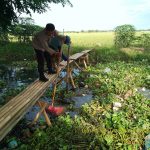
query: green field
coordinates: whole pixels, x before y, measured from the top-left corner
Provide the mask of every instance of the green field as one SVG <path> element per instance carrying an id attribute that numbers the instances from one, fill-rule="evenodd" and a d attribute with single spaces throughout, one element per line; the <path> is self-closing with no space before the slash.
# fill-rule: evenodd
<path id="1" fill-rule="evenodd" d="M 107 47 L 105 46 L 109 47 L 113 45 L 114 36 L 114 32 L 96 32 L 92 33 L 69 33 L 67 34 L 71 37 L 72 41 L 72 44 L 76 46 L 91 47 L 99 46 L 102 47 Z"/>
<path id="2" fill-rule="evenodd" d="M 77 33 L 65 33 L 65 35 L 69 35 L 71 37 L 72 41 L 72 45 L 74 46 L 89 47 L 93 47 L 97 46 L 102 47 L 112 47 L 114 44 L 114 39 L 115 33 L 113 32 L 89 32 L 89 33 L 87 32 L 83 33 L 85 32 L 81 32 Z M 150 31 L 141 31 L 139 32 L 140 31 L 136 32 L 136 36 L 138 36 L 144 33 L 150 33 Z"/>

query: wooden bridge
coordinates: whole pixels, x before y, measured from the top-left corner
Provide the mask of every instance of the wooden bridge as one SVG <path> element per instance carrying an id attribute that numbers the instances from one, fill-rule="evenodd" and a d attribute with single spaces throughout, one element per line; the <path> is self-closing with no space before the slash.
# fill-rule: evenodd
<path id="1" fill-rule="evenodd" d="M 49 81 L 45 82 L 41 82 L 38 80 L 37 80 L 31 84 L 24 90 L 18 95 L 12 99 L 2 107 L 0 109 L 0 141 L 4 138 L 19 121 L 32 106 L 36 104 L 40 98 L 45 92 L 51 83 L 53 83 L 56 79 L 58 77 L 57 74 L 49 75 L 46 74 L 46 77 L 49 78 Z M 86 68 L 86 62 L 85 57 L 87 57 L 87 54 L 92 50 L 86 50 L 75 54 L 71 56 L 70 57 L 69 65 L 71 63 L 75 63 L 76 66 L 80 68 L 76 61 L 76 60 L 80 60 L 78 59 L 83 58 L 83 63 L 85 66 Z M 51 124 L 49 119 L 44 108 L 46 108 L 42 106 L 42 103 L 38 102 L 39 106 L 42 108 L 38 115 L 39 115 L 42 113 L 43 113 L 48 124 L 49 125 Z M 66 68 L 67 64 L 67 62 L 62 61 L 61 64 L 62 64 L 59 68 L 59 72 Z M 37 120 L 38 116 L 37 118 L 34 120 Z"/>

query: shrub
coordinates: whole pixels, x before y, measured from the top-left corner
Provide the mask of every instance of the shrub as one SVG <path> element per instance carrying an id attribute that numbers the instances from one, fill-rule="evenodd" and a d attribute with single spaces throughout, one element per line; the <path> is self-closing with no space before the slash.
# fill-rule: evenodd
<path id="1" fill-rule="evenodd" d="M 147 50 L 149 49 L 150 51 L 150 34 L 142 34 L 141 37 L 141 44 L 144 49 Z"/>
<path id="2" fill-rule="evenodd" d="M 114 38 L 115 42 L 115 46 L 118 47 L 126 47 L 130 46 L 131 42 L 134 40 L 135 34 L 135 30 L 134 26 L 130 25 L 120 25 L 122 26 L 117 26 L 115 29 L 115 40 Z"/>

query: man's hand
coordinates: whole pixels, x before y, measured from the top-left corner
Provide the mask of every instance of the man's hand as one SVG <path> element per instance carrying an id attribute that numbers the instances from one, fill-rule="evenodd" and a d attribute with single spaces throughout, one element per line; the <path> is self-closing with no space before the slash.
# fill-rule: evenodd
<path id="1" fill-rule="evenodd" d="M 61 57 L 61 52 L 56 52 L 53 54 L 57 57 Z"/>

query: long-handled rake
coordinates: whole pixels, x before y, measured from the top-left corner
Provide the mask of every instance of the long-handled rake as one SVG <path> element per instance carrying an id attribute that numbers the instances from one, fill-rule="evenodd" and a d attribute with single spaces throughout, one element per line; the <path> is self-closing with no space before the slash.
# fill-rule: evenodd
<path id="1" fill-rule="evenodd" d="M 48 105 L 47 111 L 51 113 L 56 116 L 61 115 L 64 111 L 65 110 L 64 107 L 60 106 L 54 106 L 56 92 L 57 84 L 57 79 L 59 75 L 60 67 L 59 68 L 61 60 L 61 56 L 59 56 L 58 60 L 57 71 L 56 80 L 54 81 L 54 85 L 52 97 L 52 103 L 49 107 Z"/>

